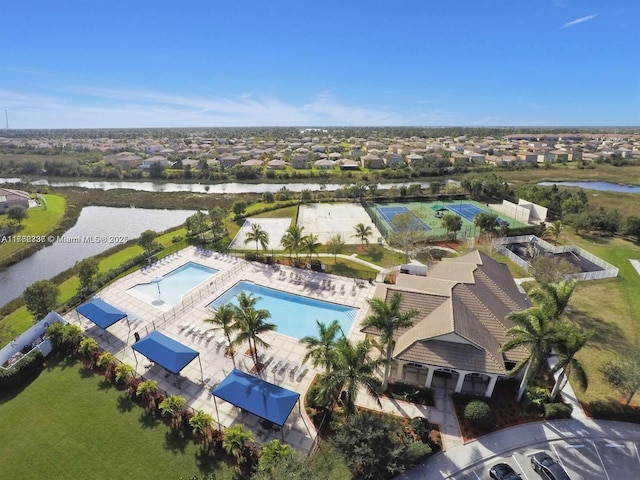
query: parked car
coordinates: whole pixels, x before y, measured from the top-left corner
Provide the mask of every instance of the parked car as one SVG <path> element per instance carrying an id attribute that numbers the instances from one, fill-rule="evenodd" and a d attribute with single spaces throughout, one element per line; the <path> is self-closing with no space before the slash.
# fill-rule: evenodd
<path id="1" fill-rule="evenodd" d="M 521 480 L 520 475 L 515 472 L 512 467 L 505 463 L 500 463 L 495 465 L 491 468 L 489 473 L 492 480 Z"/>
<path id="2" fill-rule="evenodd" d="M 532 467 L 544 480 L 570 480 L 570 478 L 562 466 L 555 459 L 551 457 L 545 452 L 537 452 L 530 457 Z"/>

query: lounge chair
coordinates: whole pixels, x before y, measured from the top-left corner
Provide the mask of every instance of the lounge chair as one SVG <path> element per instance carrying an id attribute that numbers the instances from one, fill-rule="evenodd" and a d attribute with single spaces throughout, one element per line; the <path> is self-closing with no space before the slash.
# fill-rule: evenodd
<path id="1" fill-rule="evenodd" d="M 280 367 L 282 365 L 283 361 L 282 359 L 278 359 L 276 363 L 274 364 L 272 368 L 272 372 L 276 372 Z"/>
<path id="2" fill-rule="evenodd" d="M 299 365 L 295 364 L 294 365 L 293 364 L 289 370 L 289 375 L 292 377 L 294 377 L 295 374 L 298 369 L 300 368 Z"/>
<path id="3" fill-rule="evenodd" d="M 215 332 L 212 330 L 210 330 L 205 333 L 205 337 L 207 341 L 211 341 L 215 336 Z"/>
<path id="4" fill-rule="evenodd" d="M 304 368 L 303 370 L 299 372 L 297 378 L 295 379 L 299 382 L 303 379 L 308 372 L 309 370 L 308 368 Z"/>
<path id="5" fill-rule="evenodd" d="M 289 367 L 290 366 L 290 362 L 286 361 L 283 365 L 281 365 L 278 373 L 280 374 L 284 374 Z"/>

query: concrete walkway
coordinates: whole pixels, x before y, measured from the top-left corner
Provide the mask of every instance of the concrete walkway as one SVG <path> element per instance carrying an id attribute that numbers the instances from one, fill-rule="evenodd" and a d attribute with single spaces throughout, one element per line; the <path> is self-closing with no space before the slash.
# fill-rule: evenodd
<path id="1" fill-rule="evenodd" d="M 569 419 L 533 423 L 509 428 L 483 436 L 478 439 L 445 452 L 439 453 L 430 458 L 426 462 L 396 478 L 404 480 L 435 480 L 450 479 L 466 470 L 499 457 L 508 456 L 511 452 L 520 450 L 543 443 L 565 439 L 599 439 L 603 438 L 633 441 L 640 441 L 640 425 L 628 423 L 601 420 Z"/>

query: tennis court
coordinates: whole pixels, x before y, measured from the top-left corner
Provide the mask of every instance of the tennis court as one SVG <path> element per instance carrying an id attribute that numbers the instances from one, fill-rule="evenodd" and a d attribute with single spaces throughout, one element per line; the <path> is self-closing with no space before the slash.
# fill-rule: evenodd
<path id="1" fill-rule="evenodd" d="M 475 216 L 481 213 L 488 213 L 473 204 L 465 203 L 457 203 L 455 204 L 445 204 L 445 207 L 449 210 L 457 214 L 470 222 L 474 221 Z"/>
<path id="2" fill-rule="evenodd" d="M 391 207 L 387 206 L 388 207 L 376 207 L 376 209 L 381 218 L 393 229 L 392 221 L 394 217 L 400 214 L 409 213 L 412 215 L 413 219 L 411 227 L 417 230 L 430 231 L 431 229 L 427 224 L 414 213 L 410 211 L 408 207 L 402 206 L 395 206 Z"/>

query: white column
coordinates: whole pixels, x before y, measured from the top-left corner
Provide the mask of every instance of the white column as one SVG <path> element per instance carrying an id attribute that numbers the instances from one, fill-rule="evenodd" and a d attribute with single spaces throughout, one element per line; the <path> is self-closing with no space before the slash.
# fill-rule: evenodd
<path id="1" fill-rule="evenodd" d="M 425 388 L 431 388 L 432 381 L 435 370 L 435 368 L 431 367 L 427 367 L 428 369 L 428 373 L 427 378 L 425 384 Z"/>
<path id="2" fill-rule="evenodd" d="M 498 376 L 496 375 L 491 375 L 490 378 L 489 383 L 486 389 L 485 393 L 485 397 L 489 398 L 491 397 L 498 378 Z"/>
<path id="3" fill-rule="evenodd" d="M 399 360 L 395 360 L 397 368 L 396 375 L 396 381 L 398 382 L 402 382 L 403 376 L 403 370 L 405 363 L 405 362 Z"/>
<path id="4" fill-rule="evenodd" d="M 465 377 L 467 373 L 468 372 L 458 371 L 458 375 L 459 374 L 455 390 L 456 393 L 460 393 L 464 382 Z"/>

